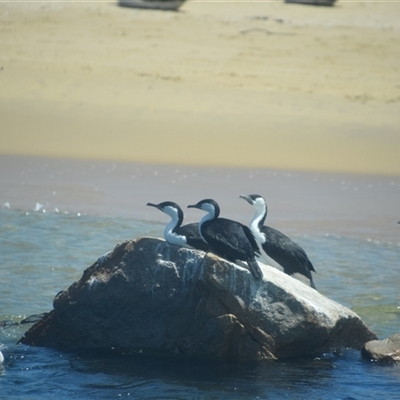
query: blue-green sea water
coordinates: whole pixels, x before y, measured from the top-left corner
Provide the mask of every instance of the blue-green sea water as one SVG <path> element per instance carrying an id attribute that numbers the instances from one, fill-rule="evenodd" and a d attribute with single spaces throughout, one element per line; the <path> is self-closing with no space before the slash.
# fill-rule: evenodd
<path id="1" fill-rule="evenodd" d="M 272 399 L 280 398 L 299 399 L 400 399 L 400 367 L 395 365 L 382 365 L 361 359 L 359 352 L 345 349 L 321 355 L 316 359 L 299 359 L 274 362 L 236 363 L 165 359 L 160 358 L 64 353 L 44 348 L 34 348 L 16 343 L 30 325 L 22 324 L 0 328 L 0 347 L 5 359 L 0 371 L 0 399 L 21 398 L 41 399 L 68 398 L 113 398 L 128 397 L 140 399 Z M 17 322 L 30 315 L 50 310 L 55 294 L 80 278 L 84 269 L 92 264 L 98 257 L 112 249 L 118 242 L 145 235 L 161 236 L 164 224 L 124 218 L 61 212 L 42 212 L 45 210 L 15 210 L 4 207 L 0 211 L 0 265 L 1 279 L 0 302 L 0 319 Z M 366 323 L 381 339 L 400 331 L 399 243 L 376 242 L 358 238 L 348 238 L 337 235 L 310 235 L 298 235 L 293 238 L 306 249 L 317 270 L 315 282 L 322 293 L 357 312 Z"/>

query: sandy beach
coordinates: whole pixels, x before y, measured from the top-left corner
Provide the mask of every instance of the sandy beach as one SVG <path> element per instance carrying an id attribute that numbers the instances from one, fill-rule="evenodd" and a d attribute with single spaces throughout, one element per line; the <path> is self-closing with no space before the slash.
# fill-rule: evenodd
<path id="1" fill-rule="evenodd" d="M 335 7 L 318 7 L 271 2 L 205 2 L 190 0 L 177 12 L 150 11 L 117 7 L 116 2 L 67 1 L 0 2 L 0 154 L 23 154 L 41 156 L 156 163 L 294 169 L 400 175 L 400 18 L 400 2 L 338 2 Z"/>

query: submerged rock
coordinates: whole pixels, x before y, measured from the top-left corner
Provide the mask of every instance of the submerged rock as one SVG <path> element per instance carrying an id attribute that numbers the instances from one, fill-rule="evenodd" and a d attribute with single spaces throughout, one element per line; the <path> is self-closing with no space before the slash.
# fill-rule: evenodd
<path id="1" fill-rule="evenodd" d="M 400 361 L 400 333 L 397 333 L 384 340 L 373 340 L 366 343 L 365 344 L 362 349 L 362 354 L 364 358 L 380 361 L 389 362 L 395 362 Z"/>
<path id="2" fill-rule="evenodd" d="M 213 358 L 256 359 L 269 359 L 307 355 L 343 346 L 360 350 L 365 342 L 377 338 L 355 313 L 322 295 L 315 290 L 274 268 L 262 265 L 264 280 L 256 281 L 247 269 L 226 261 L 212 254 L 171 245 L 160 239 L 143 238 L 118 244 L 113 251 L 102 257 L 93 265 L 85 270 L 81 279 L 55 297 L 53 310 L 31 328 L 19 342 L 36 346 L 45 346 L 67 350 L 110 349 L 134 353 L 166 354 Z"/>

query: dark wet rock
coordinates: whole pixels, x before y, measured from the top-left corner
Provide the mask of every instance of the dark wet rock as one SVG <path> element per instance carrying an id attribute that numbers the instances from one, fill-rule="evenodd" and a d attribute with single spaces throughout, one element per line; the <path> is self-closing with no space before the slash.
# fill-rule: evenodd
<path id="1" fill-rule="evenodd" d="M 365 341 L 376 339 L 375 334 L 371 332 L 354 312 L 327 298 L 310 287 L 272 267 L 262 266 L 264 280 L 256 281 L 247 269 L 210 254 L 167 244 L 164 240 L 152 238 L 142 238 L 117 245 L 113 251 L 102 257 L 93 265 L 84 271 L 82 278 L 57 295 L 54 301 L 54 309 L 32 327 L 20 341 L 24 344 L 57 348 L 66 350 L 111 349 L 115 351 L 178 355 L 210 358 L 267 359 L 299 356 L 318 353 L 342 346 L 360 350 Z"/>
<path id="2" fill-rule="evenodd" d="M 367 358 L 372 360 L 388 362 L 396 362 L 400 361 L 400 333 L 397 333 L 384 340 L 373 340 L 366 343 L 365 344 L 362 349 L 362 354 L 364 358 Z"/>

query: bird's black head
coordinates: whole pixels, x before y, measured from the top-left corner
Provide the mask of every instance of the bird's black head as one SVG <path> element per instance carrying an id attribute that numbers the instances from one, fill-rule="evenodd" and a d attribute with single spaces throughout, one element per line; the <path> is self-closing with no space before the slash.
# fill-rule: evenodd
<path id="1" fill-rule="evenodd" d="M 264 201 L 263 197 L 257 194 L 243 195 L 242 193 L 239 197 L 246 200 L 249 204 L 253 205 L 259 201 Z"/>
<path id="2" fill-rule="evenodd" d="M 204 199 L 193 205 L 189 205 L 188 208 L 197 208 L 206 211 L 210 214 L 211 214 L 216 218 L 219 216 L 220 210 L 218 203 L 215 200 L 211 199 Z"/>
<path id="3" fill-rule="evenodd" d="M 255 213 L 255 218 L 262 217 L 259 221 L 261 225 L 263 224 L 267 215 L 268 210 L 267 207 L 265 200 L 263 197 L 257 194 L 251 194 L 249 195 L 240 195 L 240 199 L 241 198 L 245 199 L 248 203 L 252 205 L 255 210 L 256 214 Z"/>
<path id="4" fill-rule="evenodd" d="M 158 204 L 150 203 L 150 202 L 145 205 L 150 206 L 160 209 L 161 211 L 166 207 L 170 207 L 178 209 L 181 207 L 176 203 L 171 201 L 166 201 Z"/>
<path id="5" fill-rule="evenodd" d="M 147 203 L 147 206 L 151 206 L 156 208 L 170 216 L 174 219 L 175 218 L 176 218 L 181 221 L 183 220 L 183 212 L 179 205 L 177 203 L 169 201 L 165 201 L 158 204 L 151 203 Z"/>

